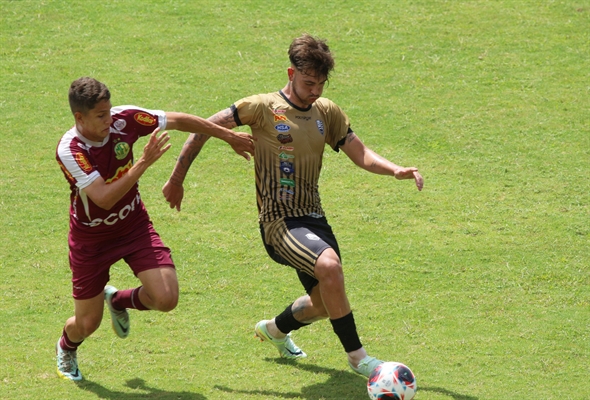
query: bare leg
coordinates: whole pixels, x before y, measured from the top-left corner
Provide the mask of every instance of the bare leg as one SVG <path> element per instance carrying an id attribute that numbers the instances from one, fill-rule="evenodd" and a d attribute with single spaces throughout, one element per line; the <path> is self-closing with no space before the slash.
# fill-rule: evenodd
<path id="1" fill-rule="evenodd" d="M 88 337 L 98 329 L 102 320 L 104 305 L 104 296 L 102 292 L 94 298 L 82 300 L 74 300 L 75 310 L 75 315 L 67 320 L 65 326 L 65 330 L 70 340 L 77 343 L 82 341 Z"/>
<path id="2" fill-rule="evenodd" d="M 140 301 L 147 307 L 152 310 L 156 310 L 166 312 L 173 310 L 176 306 L 178 302 L 179 292 L 178 282 L 176 272 L 174 268 L 155 268 L 150 270 L 142 271 L 137 275 L 143 285 L 139 292 Z"/>

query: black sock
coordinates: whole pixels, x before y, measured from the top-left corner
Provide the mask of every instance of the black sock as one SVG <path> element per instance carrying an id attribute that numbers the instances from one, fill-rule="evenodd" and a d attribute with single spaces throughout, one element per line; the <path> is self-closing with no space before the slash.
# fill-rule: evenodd
<path id="1" fill-rule="evenodd" d="M 352 311 L 348 315 L 334 320 L 331 319 L 330 321 L 333 327 L 334 331 L 339 338 L 344 348 L 347 353 L 360 349 L 362 346 L 357 332 L 355 323 Z"/>
<path id="2" fill-rule="evenodd" d="M 292 304 L 290 304 L 282 313 L 275 317 L 275 322 L 277 327 L 282 333 L 287 334 L 292 331 L 300 329 L 301 327 L 309 325 L 309 324 L 304 323 L 297 321 L 293 315 L 292 310 Z"/>

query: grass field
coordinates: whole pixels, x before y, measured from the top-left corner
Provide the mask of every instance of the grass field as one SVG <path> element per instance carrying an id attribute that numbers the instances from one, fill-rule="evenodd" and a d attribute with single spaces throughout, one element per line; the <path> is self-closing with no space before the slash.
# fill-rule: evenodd
<path id="1" fill-rule="evenodd" d="M 124 341 L 113 336 L 108 319 L 79 349 L 79 363 L 86 380 L 78 386 L 55 377 L 54 347 L 66 319 L 74 312 L 67 256 L 68 188 L 54 157 L 57 140 L 74 123 L 67 104 L 68 85 L 77 77 L 91 75 L 110 86 L 113 103 L 192 113 L 206 117 L 247 95 L 278 90 L 286 83 L 287 48 L 293 37 L 305 32 L 327 38 L 336 58 L 336 70 L 324 94 L 345 109 L 357 134 L 373 150 L 399 164 L 418 167 L 425 177 L 425 189 L 419 193 L 410 182 L 367 174 L 342 155 L 327 150 L 320 185 L 323 204 L 342 248 L 348 293 L 363 342 L 371 355 L 408 364 L 419 379 L 416 400 L 553 399 L 590 399 L 590 233 L 589 200 L 590 179 L 589 79 L 590 2 L 580 1 L 386 1 L 382 0 L 270 2 L 260 1 L 0 1 L 0 225 L 0 399 L 366 399 L 365 380 L 349 371 L 341 346 L 326 320 L 293 334 L 310 358 L 296 363 L 280 361 L 271 347 L 252 338 L 254 323 L 274 316 L 302 292 L 293 271 L 273 263 L 264 252 L 257 228 L 252 164 L 238 157 L 223 142 L 210 140 L 188 176 L 182 213 L 168 209 L 161 192 L 186 135 L 173 131 L 173 147 L 141 180 L 142 197 L 161 236 L 174 253 L 181 287 L 180 304 L 169 314 L 132 312 L 132 334 Z M 138 285 L 127 266 L 121 262 L 113 267 L 110 282 L 121 289 Z"/>

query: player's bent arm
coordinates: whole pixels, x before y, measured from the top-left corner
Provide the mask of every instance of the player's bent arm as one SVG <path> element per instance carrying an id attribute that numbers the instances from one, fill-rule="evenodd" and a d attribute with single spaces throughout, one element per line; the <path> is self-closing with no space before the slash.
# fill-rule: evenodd
<path id="1" fill-rule="evenodd" d="M 168 132 L 164 131 L 158 137 L 159 128 L 156 128 L 150 135 L 147 143 L 144 147 L 143 152 L 139 158 L 130 169 L 117 180 L 107 184 L 102 177 L 98 178 L 88 186 L 83 189 L 88 196 L 95 204 L 104 209 L 109 210 L 131 189 L 147 169 L 163 155 L 171 146 L 167 143 L 169 139 Z"/>
<path id="2" fill-rule="evenodd" d="M 347 136 L 344 144 L 340 147 L 349 158 L 358 166 L 372 173 L 383 175 L 390 175 L 400 180 L 407 179 L 414 179 L 418 190 L 422 190 L 423 186 L 423 179 L 417 168 L 411 167 L 408 168 L 399 166 L 377 154 L 362 143 L 358 137 L 351 131 Z"/>
<path id="3" fill-rule="evenodd" d="M 350 132 L 345 139 L 345 144 L 340 146 L 340 147 L 349 158 L 358 166 L 370 172 L 377 174 L 395 176 L 395 174 L 401 167 L 391 162 L 380 156 L 364 145 L 354 132 Z"/>
<path id="4" fill-rule="evenodd" d="M 148 167 L 147 163 L 139 160 L 127 172 L 119 179 L 111 183 L 106 183 L 102 177 L 99 177 L 87 187 L 83 189 L 87 196 L 98 206 L 106 210 L 110 210 L 135 184 Z"/>
<path id="5" fill-rule="evenodd" d="M 196 134 L 190 134 L 182 148 L 170 177 L 163 187 L 162 192 L 166 200 L 169 204 L 171 208 L 175 208 L 180 212 L 182 200 L 184 195 L 183 183 L 190 168 L 194 160 L 198 155 L 210 136 L 198 133 Z M 230 108 L 228 108 L 219 112 L 208 118 L 208 121 L 227 129 L 231 129 L 237 126 Z"/>

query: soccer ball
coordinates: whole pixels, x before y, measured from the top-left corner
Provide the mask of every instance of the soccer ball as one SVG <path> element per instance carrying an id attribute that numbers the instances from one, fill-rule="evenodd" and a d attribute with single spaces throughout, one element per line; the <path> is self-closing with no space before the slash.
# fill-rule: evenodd
<path id="1" fill-rule="evenodd" d="M 416 380 L 414 375 L 410 369 L 404 364 L 396 362 L 386 362 L 379 365 L 372 371 L 367 384 L 367 388 L 370 399 L 376 400 L 383 399 L 410 400 L 414 398 L 417 388 Z"/>

